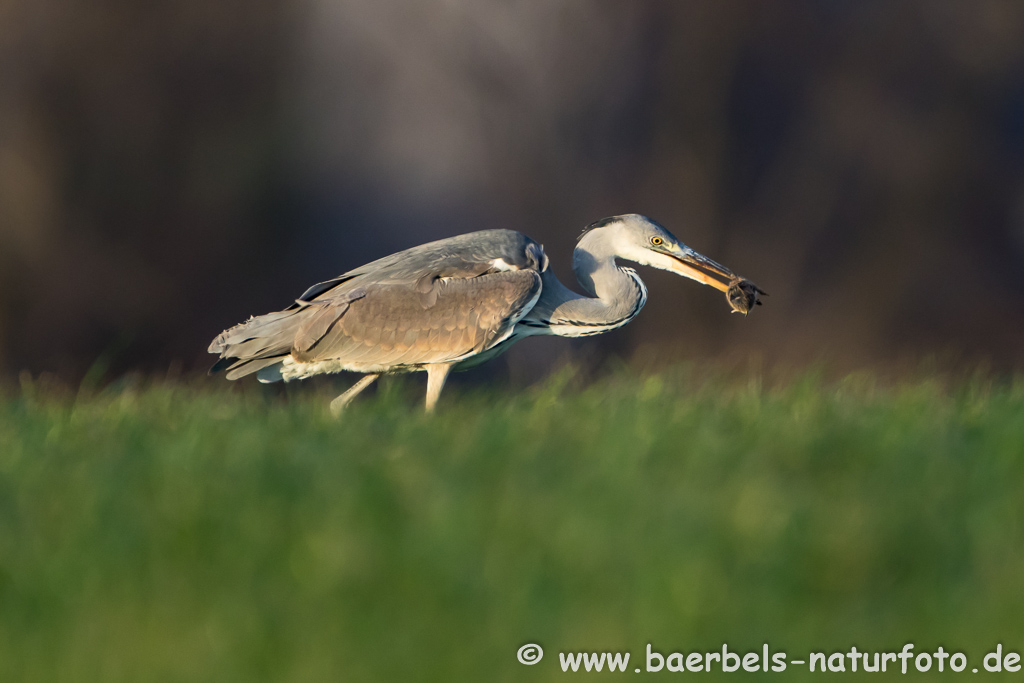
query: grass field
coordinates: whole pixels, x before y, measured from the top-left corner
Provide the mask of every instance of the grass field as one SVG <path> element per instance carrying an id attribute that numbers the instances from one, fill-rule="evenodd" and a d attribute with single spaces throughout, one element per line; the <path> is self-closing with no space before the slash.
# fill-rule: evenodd
<path id="1" fill-rule="evenodd" d="M 289 395 L 159 384 L 48 398 L 31 385 L 0 400 L 0 681 L 543 681 L 582 678 L 685 679 L 693 673 L 641 673 L 648 642 L 659 652 L 760 651 L 763 643 L 793 659 L 851 649 L 896 653 L 909 641 L 916 652 L 964 651 L 969 662 L 964 678 L 994 646 L 1024 652 L 1024 382 L 911 382 L 885 387 L 864 376 L 829 383 L 811 376 L 770 388 L 755 381 L 702 379 L 678 370 L 636 379 L 622 374 L 579 388 L 565 374 L 514 395 L 463 389 L 447 393 L 435 418 L 421 415 L 419 385 L 394 383 L 356 403 L 340 422 L 330 419 L 321 391 Z M 562 673 L 558 652 L 630 651 L 628 674 Z M 793 664 L 783 673 L 700 674 L 702 679 L 821 679 Z M 516 650 L 529 641 L 543 645 L 546 657 L 533 667 L 517 663 Z"/>

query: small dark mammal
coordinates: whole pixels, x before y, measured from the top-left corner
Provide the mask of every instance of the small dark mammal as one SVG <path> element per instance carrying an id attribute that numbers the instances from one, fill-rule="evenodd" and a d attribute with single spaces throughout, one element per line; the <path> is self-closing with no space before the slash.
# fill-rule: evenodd
<path id="1" fill-rule="evenodd" d="M 746 316 L 755 305 L 762 305 L 758 295 L 767 296 L 767 293 L 748 280 L 736 279 L 730 283 L 729 287 L 726 293 L 727 299 L 734 312 L 739 312 Z"/>

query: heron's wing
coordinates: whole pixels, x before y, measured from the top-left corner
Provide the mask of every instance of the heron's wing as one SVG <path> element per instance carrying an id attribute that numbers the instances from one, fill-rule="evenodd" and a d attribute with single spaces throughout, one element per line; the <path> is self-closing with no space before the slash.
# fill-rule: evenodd
<path id="1" fill-rule="evenodd" d="M 536 302 L 541 290 L 541 277 L 535 269 L 492 272 L 474 277 L 446 277 L 433 279 L 427 286 L 421 278 L 411 283 L 367 285 L 363 296 L 336 305 L 328 298 L 309 305 L 319 309 L 297 333 L 291 354 L 301 362 L 334 361 L 384 366 L 416 365 L 454 361 L 480 353 L 506 338 L 516 323 Z"/>
<path id="2" fill-rule="evenodd" d="M 270 367 L 291 355 L 300 360 L 356 360 L 383 366 L 442 362 L 478 352 L 508 336 L 513 325 L 533 306 L 541 289 L 540 274 L 549 264 L 541 246 L 521 233 L 504 229 L 466 234 L 430 243 L 388 256 L 310 288 L 286 310 L 252 318 L 223 332 L 211 344 L 208 351 L 221 355 L 211 372 L 227 368 L 229 380 Z"/>

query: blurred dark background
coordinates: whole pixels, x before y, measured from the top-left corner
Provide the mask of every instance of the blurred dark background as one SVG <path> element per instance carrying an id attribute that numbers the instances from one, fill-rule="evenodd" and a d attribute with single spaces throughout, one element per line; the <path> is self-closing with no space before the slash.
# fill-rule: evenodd
<path id="1" fill-rule="evenodd" d="M 1024 366 L 1024 8 L 1020 0 L 631 0 L 433 0 L 403 3 L 396 0 L 1 0 L 0 5 L 0 373 L 52 372 L 73 380 L 104 357 L 112 372 L 205 368 L 207 342 L 226 326 L 288 304 L 309 285 L 401 248 L 470 230 L 514 227 L 545 243 L 559 276 L 571 283 L 571 249 L 582 227 L 603 216 L 634 211 L 653 217 L 691 246 L 757 282 L 772 295 L 749 319 L 731 314 L 722 294 L 667 274 L 644 271 L 652 295 L 645 311 L 626 329 L 581 343 L 529 339 L 508 355 L 513 377 L 535 362 L 543 368 L 566 350 L 644 361 L 757 356 L 766 362 L 798 364 L 822 358 L 846 366 L 880 366 L 933 354 L 1008 369 Z"/>

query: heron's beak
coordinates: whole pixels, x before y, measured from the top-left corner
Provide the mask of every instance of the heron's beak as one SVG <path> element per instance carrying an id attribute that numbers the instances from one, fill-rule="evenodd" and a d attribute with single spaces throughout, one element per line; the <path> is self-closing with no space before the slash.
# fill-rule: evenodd
<path id="1" fill-rule="evenodd" d="M 740 279 L 737 275 L 725 267 L 687 247 L 679 247 L 671 252 L 674 262 L 672 268 L 674 272 L 715 288 L 722 291 L 727 291 L 731 283 Z"/>

